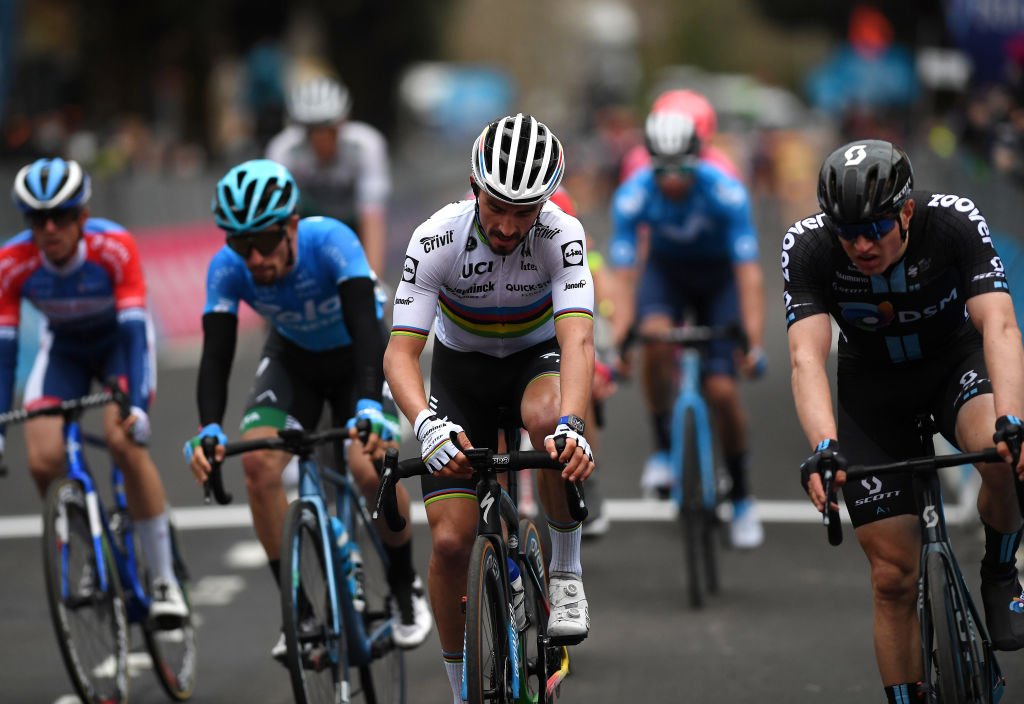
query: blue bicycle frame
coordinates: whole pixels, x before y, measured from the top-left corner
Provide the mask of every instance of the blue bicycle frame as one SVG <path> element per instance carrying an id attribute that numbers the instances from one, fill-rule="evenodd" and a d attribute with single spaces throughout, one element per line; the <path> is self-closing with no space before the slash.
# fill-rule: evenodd
<path id="1" fill-rule="evenodd" d="M 717 484 L 715 480 L 713 457 L 712 434 L 707 403 L 700 391 L 701 379 L 701 351 L 692 347 L 683 348 L 679 358 L 680 387 L 672 412 L 671 457 L 673 470 L 676 474 L 671 496 L 674 502 L 682 509 L 683 503 L 683 471 L 686 452 L 686 411 L 692 412 L 695 431 L 694 437 L 702 480 L 704 507 L 713 510 L 717 502 Z"/>
<path id="2" fill-rule="evenodd" d="M 357 532 L 355 510 L 366 513 L 364 497 L 355 490 L 349 477 L 319 465 L 312 455 L 299 460 L 299 500 L 315 511 L 321 532 L 321 539 L 325 546 L 332 546 L 337 538 L 329 528 L 330 524 L 322 477 L 326 477 L 336 488 L 334 500 L 337 517 L 348 532 L 350 540 L 355 541 Z M 331 558 L 326 560 L 326 577 L 330 586 L 331 611 L 335 621 L 332 625 L 335 632 L 340 632 L 341 626 L 337 621 L 339 614 L 344 622 L 344 626 L 350 666 L 362 666 L 371 662 L 374 656 L 373 645 L 390 637 L 393 624 L 390 619 L 385 621 L 373 632 L 367 634 L 362 614 L 356 610 L 347 579 L 338 577 L 343 566 L 335 563 L 333 550 L 327 550 Z M 366 531 L 379 555 L 387 568 L 387 555 L 375 531 Z M 339 593 L 344 595 L 339 612 Z M 331 649 L 331 657 L 337 659 L 336 651 Z"/>
<path id="3" fill-rule="evenodd" d="M 83 451 L 83 443 L 106 449 L 105 440 L 82 432 L 79 421 L 69 417 L 64 426 L 64 438 L 68 467 L 67 478 L 80 482 L 84 491 L 89 514 L 90 531 L 96 558 L 97 574 L 101 590 L 106 592 L 110 587 L 107 575 L 106 560 L 112 557 L 117 568 L 122 588 L 126 597 L 126 610 L 129 623 L 140 623 L 147 617 L 151 601 L 139 581 L 134 541 L 130 519 L 127 512 L 127 502 L 122 471 L 111 462 L 111 482 L 114 496 L 116 520 L 124 522 L 118 526 L 124 538 L 123 547 L 115 538 L 111 523 L 99 498 L 95 483 L 86 463 Z M 66 598 L 70 592 L 66 577 L 67 572 L 68 548 L 65 542 L 62 558 L 64 562 L 62 593 Z M 102 536 L 106 537 L 110 550 L 109 554 L 103 550 Z"/>

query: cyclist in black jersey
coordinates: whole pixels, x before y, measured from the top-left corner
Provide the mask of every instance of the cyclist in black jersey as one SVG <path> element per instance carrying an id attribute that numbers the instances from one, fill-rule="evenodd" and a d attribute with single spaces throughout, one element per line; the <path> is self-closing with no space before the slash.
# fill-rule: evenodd
<path id="1" fill-rule="evenodd" d="M 921 454 L 914 427 L 915 415 L 930 411 L 944 437 L 962 451 L 979 450 L 995 441 L 1004 459 L 1021 473 L 1020 448 L 1022 404 L 1024 400 L 1024 353 L 1002 263 L 993 246 L 985 219 L 971 198 L 913 189 L 913 170 L 905 151 L 883 140 L 862 140 L 839 147 L 826 158 L 819 174 L 818 197 L 822 212 L 792 224 L 783 240 L 782 261 L 794 400 L 802 427 L 815 451 L 801 467 L 801 481 L 819 511 L 827 501 L 817 469 L 824 455 L 834 456 L 842 469 L 847 457 L 864 464 L 892 462 Z M 907 701 L 922 677 L 916 604 L 920 531 L 908 475 L 883 475 L 850 485 L 841 471 L 837 479 L 870 567 L 874 606 L 874 639 L 878 665 L 889 702 Z M 978 466 L 983 482 L 977 503 L 986 535 L 981 574 L 986 619 L 995 648 L 1009 650 L 1024 647 L 1024 616 L 1008 608 L 1021 591 L 1013 558 L 1021 537 L 1022 518 L 1016 500 L 1013 473 L 1003 464 Z M 833 338 L 829 315 L 839 325 L 837 424 L 825 365 Z"/>
<path id="2" fill-rule="evenodd" d="M 272 160 L 250 160 L 234 167 L 218 182 L 212 206 L 217 225 L 226 232 L 226 244 L 211 260 L 207 281 L 207 301 L 203 316 L 204 337 L 197 384 L 200 433 L 185 444 L 185 454 L 195 478 L 202 483 L 211 469 L 200 443 L 205 436 L 218 438 L 217 455 L 222 455 L 227 439 L 221 425 L 227 401 L 227 386 L 236 344 L 239 302 L 243 300 L 271 325 L 241 423 L 242 440 L 273 436 L 283 428 L 315 429 L 325 406 L 330 407 L 332 424 L 343 425 L 350 418 L 367 418 L 373 427 L 365 446 L 354 436 L 346 460 L 363 493 L 372 500 L 379 482 L 370 456 L 382 456 L 391 437 L 382 406 L 383 370 L 383 335 L 372 275 L 355 232 L 337 220 L 321 217 L 299 218 L 296 211 L 300 193 L 288 169 Z M 291 455 L 265 450 L 245 453 L 242 458 L 254 528 L 267 555 L 274 578 L 278 581 L 282 530 L 288 503 L 281 477 Z M 388 582 L 392 592 L 391 606 L 397 617 L 393 637 L 396 644 L 407 649 L 423 643 L 433 625 L 422 582 L 413 569 L 410 529 L 394 534 L 380 521 L 377 526 L 389 557 Z M 283 633 L 271 653 L 282 661 L 286 651 Z M 408 495 L 402 497 L 402 512 L 408 517 Z"/>

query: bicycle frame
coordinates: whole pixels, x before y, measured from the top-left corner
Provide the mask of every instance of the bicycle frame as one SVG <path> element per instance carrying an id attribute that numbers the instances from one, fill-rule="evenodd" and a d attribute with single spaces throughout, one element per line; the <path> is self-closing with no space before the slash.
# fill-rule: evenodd
<path id="1" fill-rule="evenodd" d="M 931 627 L 930 618 L 926 613 L 925 598 L 927 591 L 927 575 L 925 567 L 929 554 L 938 553 L 942 555 L 950 575 L 958 586 L 958 590 L 968 597 L 962 600 L 970 612 L 970 621 L 960 612 L 958 602 L 954 602 L 955 620 L 972 640 L 976 641 L 980 638 L 985 659 L 985 681 L 993 684 L 990 701 L 998 701 L 1004 686 L 1002 672 L 995 658 L 987 634 L 982 630 L 967 627 L 970 622 L 981 624 L 978 611 L 972 599 L 960 568 L 950 546 L 943 509 L 940 481 L 937 472 L 915 472 L 912 477 L 913 487 L 921 530 L 921 550 L 919 566 L 917 612 L 923 631 Z M 922 660 L 925 672 L 931 672 L 934 666 L 929 640 L 922 636 Z M 922 429 L 922 446 L 926 455 L 934 455 L 934 446 L 931 434 Z"/>
<path id="2" fill-rule="evenodd" d="M 335 488 L 334 504 L 336 515 L 354 540 L 353 528 L 355 519 L 352 508 L 353 504 L 349 499 L 354 497 L 361 511 L 365 511 L 365 500 L 355 488 L 347 472 L 342 474 L 321 466 L 311 454 L 299 457 L 299 489 L 298 500 L 313 507 L 317 514 L 323 543 L 328 548 L 326 553 L 331 556 L 326 562 L 332 609 L 336 621 L 339 615 L 343 619 L 350 666 L 361 666 L 370 663 L 382 650 L 391 634 L 392 623 L 389 619 L 378 629 L 370 634 L 366 632 L 362 615 L 355 609 L 346 579 L 338 578 L 343 566 L 335 563 L 334 552 L 330 548 L 335 538 L 329 531 L 329 514 L 324 487 L 325 480 Z M 376 532 L 371 531 L 370 536 L 387 569 L 387 555 Z M 341 624 L 334 622 L 335 631 L 340 632 Z M 339 612 L 339 594 L 341 608 Z"/>
<path id="3" fill-rule="evenodd" d="M 111 461 L 111 483 L 113 491 L 115 518 L 119 523 L 113 524 L 104 509 L 94 480 L 84 457 L 83 443 L 106 449 L 105 440 L 83 432 L 76 414 L 69 413 L 65 415 L 64 433 L 65 453 L 68 464 L 67 478 L 77 481 L 81 484 L 85 493 L 98 576 L 101 590 L 109 590 L 105 560 L 112 558 L 116 567 L 126 599 L 126 609 L 129 623 L 141 623 L 147 616 L 151 601 L 139 579 L 132 525 L 127 509 L 127 502 L 122 471 Z M 114 536 L 115 527 L 121 531 L 124 538 L 124 551 Z M 101 536 L 105 536 L 110 549 L 109 555 L 103 551 Z M 67 596 L 68 584 L 61 586 Z"/>
<path id="4" fill-rule="evenodd" d="M 671 455 L 672 467 L 680 473 L 672 487 L 672 499 L 682 509 L 684 499 L 682 470 L 686 451 L 685 418 L 688 410 L 693 413 L 696 432 L 695 439 L 702 479 L 703 505 L 708 509 L 714 509 L 717 503 L 717 485 L 714 472 L 712 437 L 708 406 L 701 392 L 701 351 L 692 347 L 685 347 L 679 355 L 680 388 L 673 406 L 671 444 Z"/>

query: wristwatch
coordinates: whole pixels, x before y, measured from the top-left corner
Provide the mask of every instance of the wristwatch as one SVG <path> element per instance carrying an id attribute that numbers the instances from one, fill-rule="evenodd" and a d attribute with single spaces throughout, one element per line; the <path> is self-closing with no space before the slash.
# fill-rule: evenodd
<path id="1" fill-rule="evenodd" d="M 563 424 L 567 426 L 572 430 L 581 435 L 583 435 L 585 426 L 584 420 L 578 416 L 574 415 L 568 415 L 566 416 L 562 416 L 559 420 L 559 424 Z"/>

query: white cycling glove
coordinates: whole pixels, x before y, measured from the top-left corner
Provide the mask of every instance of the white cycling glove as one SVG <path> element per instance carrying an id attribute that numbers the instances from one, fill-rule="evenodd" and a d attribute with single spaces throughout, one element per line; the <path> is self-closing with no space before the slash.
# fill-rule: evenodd
<path id="1" fill-rule="evenodd" d="M 137 444 L 142 445 L 146 443 L 150 437 L 151 431 L 148 415 L 144 410 L 138 407 L 132 406 L 129 413 L 130 416 L 135 416 L 136 419 L 130 430 L 132 440 Z"/>
<path id="2" fill-rule="evenodd" d="M 545 443 L 546 444 L 547 439 L 553 439 L 559 436 L 563 436 L 569 439 L 573 439 L 578 447 L 582 448 L 586 456 L 593 462 L 593 455 L 588 443 L 584 436 L 572 429 L 566 423 L 560 423 L 556 428 L 553 434 L 546 436 Z"/>
<path id="3" fill-rule="evenodd" d="M 453 435 L 464 431 L 460 425 L 450 422 L 447 417 L 441 419 L 429 409 L 425 409 L 418 414 L 414 424 L 414 431 L 417 438 L 421 443 L 421 457 L 432 474 L 440 472 L 449 461 L 454 458 L 460 450 L 453 440 Z"/>

